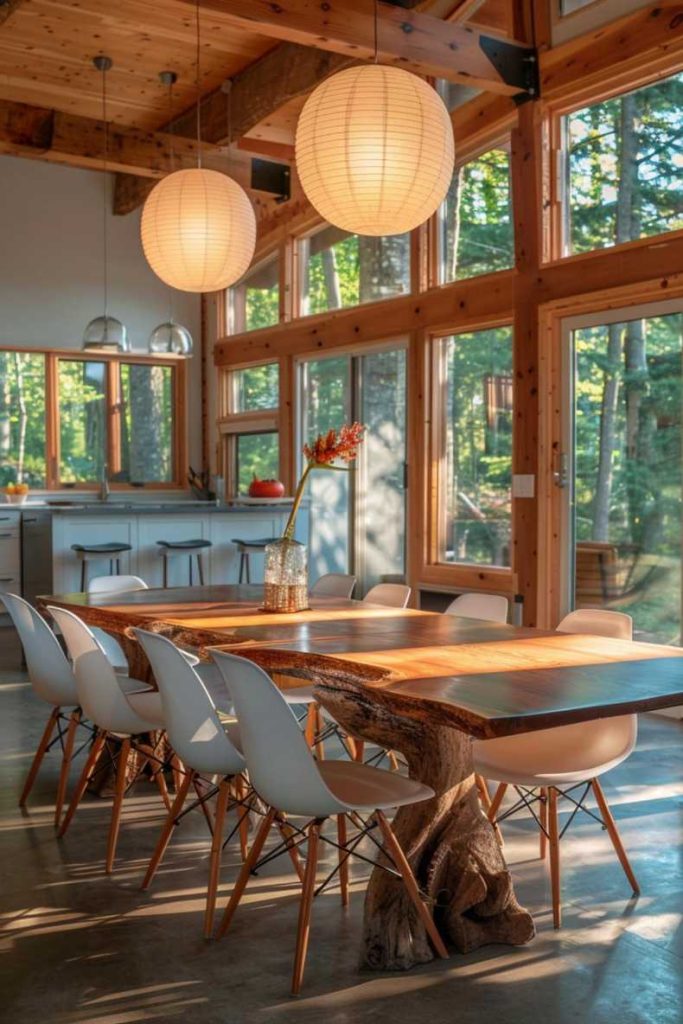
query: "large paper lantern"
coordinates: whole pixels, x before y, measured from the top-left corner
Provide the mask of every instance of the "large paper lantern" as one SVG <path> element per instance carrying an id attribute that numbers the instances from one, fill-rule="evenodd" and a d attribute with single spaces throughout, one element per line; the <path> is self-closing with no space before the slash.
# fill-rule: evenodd
<path id="1" fill-rule="evenodd" d="M 222 173 L 202 168 L 175 171 L 164 178 L 153 189 L 144 206 L 141 223 L 142 246 L 148 263 L 161 280 L 177 290 L 192 292 L 209 292 L 223 289 L 238 280 L 248 268 L 254 253 L 256 234 L 256 220 L 250 200 L 240 185 Z"/>
<path id="2" fill-rule="evenodd" d="M 331 76 L 313 91 L 302 109 L 296 132 L 296 166 L 304 192 L 318 213 L 331 224 L 355 234 L 377 236 L 407 232 L 424 222 L 443 201 L 452 177 L 454 161 L 453 131 L 449 114 L 437 92 L 423 80 L 400 68 L 378 65 L 351 67 Z"/>

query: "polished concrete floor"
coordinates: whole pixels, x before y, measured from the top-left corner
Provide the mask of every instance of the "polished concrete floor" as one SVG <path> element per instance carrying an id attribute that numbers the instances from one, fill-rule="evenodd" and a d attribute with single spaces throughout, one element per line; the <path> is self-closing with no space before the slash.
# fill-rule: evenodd
<path id="1" fill-rule="evenodd" d="M 115 875 L 106 878 L 102 866 L 109 802 L 88 796 L 65 839 L 57 842 L 51 822 L 59 758 L 48 756 L 25 814 L 17 810 L 17 797 L 46 716 L 20 669 L 18 648 L 9 629 L 0 631 L 0 1018 L 1 1022 L 37 1021 L 46 1024 L 123 1024 L 185 1020 L 189 1024 L 240 1024 L 244 1022 L 355 1024 L 494 1021 L 498 1024 L 593 1022 L 681 1024 L 683 1006 L 683 724 L 653 715 L 643 719 L 637 752 L 605 780 L 605 788 L 643 890 L 634 900 L 605 834 L 591 819 L 577 820 L 563 843 L 564 928 L 552 930 L 546 869 L 537 858 L 537 841 L 529 820 L 505 827 L 506 849 L 520 900 L 535 914 L 539 936 L 524 948 L 492 947 L 401 974 L 360 974 L 356 965 L 366 868 L 356 868 L 351 907 L 344 913 L 334 889 L 316 901 L 304 992 L 297 1001 L 288 996 L 296 917 L 296 889 L 287 863 L 279 859 L 253 881 L 224 941 L 206 943 L 200 935 L 207 862 L 207 832 L 200 812 L 188 816 L 176 834 L 154 886 L 145 894 L 138 887 L 162 818 L 156 790 L 142 782 L 127 802 Z M 233 845 L 226 850 L 219 903 L 224 904 L 239 862 Z"/>

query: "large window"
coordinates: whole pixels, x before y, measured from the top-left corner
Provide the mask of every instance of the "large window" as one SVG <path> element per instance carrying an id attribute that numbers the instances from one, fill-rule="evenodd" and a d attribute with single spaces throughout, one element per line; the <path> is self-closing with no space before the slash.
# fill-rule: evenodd
<path id="1" fill-rule="evenodd" d="M 273 431 L 255 433 L 243 433 L 235 436 L 235 464 L 236 492 L 240 495 L 247 495 L 250 484 L 255 477 L 261 479 L 279 479 L 279 437 L 277 432 Z"/>
<path id="2" fill-rule="evenodd" d="M 511 200 L 509 146 L 501 146 L 490 150 L 473 160 L 456 168 L 445 200 L 441 208 L 439 220 L 439 282 L 443 283 L 509 268 L 514 264 L 514 245 Z"/>
<path id="3" fill-rule="evenodd" d="M 511 519 L 512 391 L 512 328 L 502 327 L 447 337 L 441 340 L 440 362 L 442 383 L 441 422 L 441 440 L 440 561 L 470 563 L 506 567 L 510 565 Z"/>
<path id="4" fill-rule="evenodd" d="M 279 260 L 277 254 L 265 262 L 250 270 L 240 282 L 228 291 L 229 333 L 236 334 L 271 326 L 279 322 Z"/>
<path id="5" fill-rule="evenodd" d="M 279 413 L 280 399 L 279 363 L 272 362 L 233 369 L 223 374 L 220 396 L 219 430 L 222 440 L 222 463 L 229 496 L 246 495 L 254 477 L 261 479 L 280 479 Z"/>
<path id="6" fill-rule="evenodd" d="M 564 118 L 563 130 L 565 157 L 564 210 L 564 248 L 566 253 L 580 253 L 672 230 L 683 229 L 683 77 L 682 73 L 644 88 L 575 111 Z"/>
<path id="7" fill-rule="evenodd" d="M 278 408 L 279 402 L 279 367 L 277 363 L 271 363 L 237 370 L 232 372 L 231 377 L 233 391 L 230 404 L 230 411 L 237 413 L 244 413 L 258 410 Z"/>
<path id="8" fill-rule="evenodd" d="M 0 351 L 0 486 L 23 481 L 33 488 L 43 488 L 46 483 L 46 407 L 45 358 L 42 353 L 33 354 L 18 352 Z"/>
<path id="9" fill-rule="evenodd" d="M 313 314 L 410 293 L 410 234 L 380 237 L 360 237 L 329 226 L 302 240 L 300 244 L 301 315 Z"/>
<path id="10" fill-rule="evenodd" d="M 184 430 L 182 403 L 175 401 L 181 364 L 153 363 L 147 360 L 73 357 L 50 351 L 35 353 L 0 351 L 0 485 L 22 481 L 37 489 L 97 485 L 105 474 L 111 484 L 132 485 L 181 483 L 180 453 L 177 449 Z"/>

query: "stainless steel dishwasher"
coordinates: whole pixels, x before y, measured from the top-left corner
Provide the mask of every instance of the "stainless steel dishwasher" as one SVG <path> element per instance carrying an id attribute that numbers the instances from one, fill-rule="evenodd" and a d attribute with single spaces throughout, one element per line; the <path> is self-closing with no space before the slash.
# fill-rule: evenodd
<path id="1" fill-rule="evenodd" d="M 52 548 L 52 514 L 48 511 L 28 510 L 22 513 L 21 540 L 22 574 L 22 593 L 24 598 L 34 605 L 36 596 L 53 593 Z"/>

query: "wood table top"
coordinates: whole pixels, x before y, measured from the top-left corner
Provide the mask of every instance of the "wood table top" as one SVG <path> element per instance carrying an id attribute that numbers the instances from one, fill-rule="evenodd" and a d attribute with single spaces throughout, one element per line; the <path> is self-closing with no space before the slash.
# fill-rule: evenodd
<path id="1" fill-rule="evenodd" d="M 314 680 L 322 686 L 336 686 L 345 675 L 363 686 L 367 696 L 415 718 L 428 716 L 484 739 L 620 714 L 641 712 L 683 704 L 683 649 L 505 625 L 409 609 L 401 610 L 350 600 L 311 597 L 311 610 L 290 615 L 260 612 L 261 587 L 240 585 L 139 591 L 115 596 L 71 594 L 40 598 L 41 606 L 53 604 L 70 609 L 92 624 L 119 631 L 131 626 L 163 625 L 177 629 L 179 641 L 243 652 L 276 673 Z"/>

